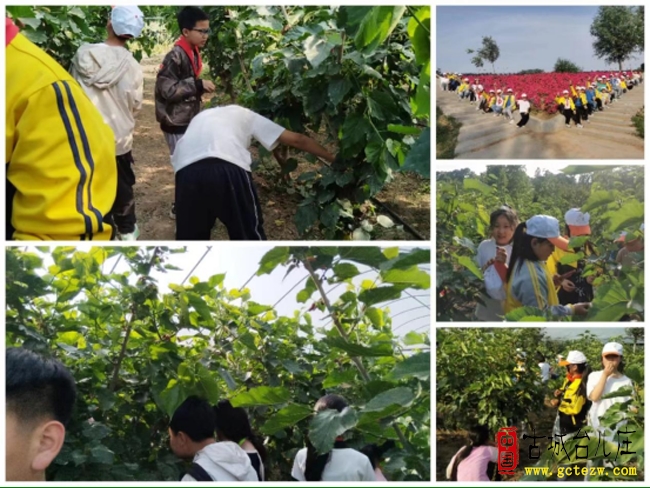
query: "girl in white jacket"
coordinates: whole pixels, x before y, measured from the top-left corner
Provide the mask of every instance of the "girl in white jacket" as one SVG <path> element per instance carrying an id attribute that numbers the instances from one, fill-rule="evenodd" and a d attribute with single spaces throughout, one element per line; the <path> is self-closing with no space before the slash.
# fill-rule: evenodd
<path id="1" fill-rule="evenodd" d="M 504 313 L 503 305 L 506 295 L 504 284 L 505 278 L 506 264 L 510 257 L 514 232 L 518 224 L 518 218 L 516 212 L 508 206 L 503 206 L 490 214 L 490 229 L 493 237 L 484 241 L 479 245 L 477 253 L 477 261 L 483 273 L 486 293 L 482 297 L 484 304 L 478 303 L 476 311 L 476 315 L 479 321 L 501 321 Z"/>

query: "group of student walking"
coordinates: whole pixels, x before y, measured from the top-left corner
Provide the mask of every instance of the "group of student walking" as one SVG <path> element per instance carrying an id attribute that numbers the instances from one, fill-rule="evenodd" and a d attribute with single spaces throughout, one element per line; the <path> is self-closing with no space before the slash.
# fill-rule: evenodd
<path id="1" fill-rule="evenodd" d="M 565 443 L 580 432 L 585 433 L 587 426 L 590 430 L 590 437 L 599 435 L 599 445 L 606 441 L 616 445 L 619 433 L 628 422 L 624 414 L 615 426 L 604 424 L 603 419 L 610 407 L 631 400 L 632 396 L 626 395 L 607 398 L 608 395 L 624 388 L 630 390 L 633 386 L 632 380 L 624 374 L 624 350 L 621 344 L 614 342 L 604 344 L 599 362 L 601 369 L 593 372 L 588 359 L 582 351 L 572 350 L 559 362 L 559 366 L 564 367 L 566 374 L 561 387 L 553 391 L 551 405 L 556 409 L 556 418 L 552 434 L 553 442 Z M 452 458 L 446 470 L 447 479 L 454 481 L 499 481 L 501 476 L 497 473 L 498 450 L 486 425 L 477 425 L 469 431 L 467 442 Z M 550 433 L 538 433 L 546 438 Z M 544 368 L 540 372 L 544 380 Z M 593 465 L 594 461 L 589 461 L 589 466 Z M 543 381 L 543 385 L 547 386 L 547 381 Z M 631 406 L 630 412 L 635 413 Z"/>
<path id="2" fill-rule="evenodd" d="M 476 260 L 483 273 L 486 294 L 476 308 L 476 317 L 482 321 L 501 321 L 504 315 L 520 307 L 529 306 L 548 312 L 556 318 L 574 315 L 587 315 L 594 295 L 593 285 L 597 275 L 594 271 L 586 272 L 586 259 L 597 251 L 588 239 L 576 249 L 569 246 L 571 238 L 591 235 L 590 215 L 575 208 L 568 210 L 565 215 L 565 234 L 561 235 L 559 220 L 549 215 L 536 215 L 520 223 L 516 211 L 506 205 L 490 213 L 490 226 L 491 238 L 479 243 Z M 631 266 L 644 245 L 642 238 L 627 239 L 624 232 L 616 240 L 621 247 L 614 260 L 624 266 Z M 563 264 L 562 257 L 583 253 L 583 259 L 567 260 L 569 264 Z"/>
<path id="3" fill-rule="evenodd" d="M 71 420 L 77 395 L 75 380 L 62 363 L 25 348 L 15 347 L 6 350 L 6 451 L 7 481 L 45 481 L 45 471 L 58 455 L 65 441 L 66 427 Z M 245 409 L 233 406 L 227 399 L 214 406 L 198 396 L 190 396 L 184 400 L 171 417 L 168 429 L 171 451 L 179 458 L 188 462 L 189 469 L 179 479 L 184 482 L 236 481 L 255 482 L 267 481 L 269 469 L 267 451 L 262 439 L 254 433 Z M 386 481 L 380 465 L 388 450 L 396 447 L 394 442 L 367 445 L 359 451 L 350 447 L 344 434 L 337 437 L 330 453 L 319 454 L 306 435 L 306 446 L 297 451 L 290 474 L 294 481 L 365 482 Z M 315 413 L 330 410 L 341 412 L 349 407 L 347 401 L 339 395 L 327 394 L 317 401 L 314 408 Z"/>
<path id="4" fill-rule="evenodd" d="M 555 102 L 561 114 L 565 116 L 566 127 L 571 127 L 570 121 L 574 120 L 577 127 L 582 128 L 582 121 L 589 122 L 589 116 L 593 116 L 596 112 L 605 110 L 612 103 L 616 102 L 628 91 L 639 85 L 643 80 L 642 74 L 635 72 L 597 76 L 592 80 L 587 80 L 584 86 L 574 87 L 572 83 L 569 89 L 557 94 Z M 451 91 L 457 93 L 459 101 L 467 100 L 472 104 L 476 104 L 476 110 L 482 113 L 492 113 L 494 117 L 502 116 L 511 124 L 516 123 L 512 112 L 519 110 L 521 118 L 515 127 L 522 128 L 529 122 L 531 105 L 526 92 L 519 95 L 510 88 L 499 88 L 495 85 L 492 89 L 486 90 L 476 77 L 472 83 L 468 77 L 463 78 L 460 74 L 448 73 L 442 73 L 440 80 L 443 91 Z"/>
<path id="5" fill-rule="evenodd" d="M 136 6 L 119 5 L 113 8 L 107 21 L 107 38 L 102 43 L 82 45 L 75 54 L 69 74 L 52 58 L 26 38 L 11 19 L 6 18 L 6 122 L 6 180 L 7 185 L 6 236 L 7 240 L 136 240 L 140 233 L 136 218 L 134 188 L 136 180 L 132 150 L 137 114 L 143 105 L 143 72 L 127 48 L 128 42 L 141 36 L 145 23 L 143 12 Z M 155 83 L 155 114 L 168 147 L 175 178 L 175 199 L 171 203 L 170 217 L 176 220 L 176 240 L 209 240 L 211 230 L 217 219 L 225 225 L 231 240 L 264 240 L 263 212 L 251 174 L 252 157 L 249 150 L 253 138 L 271 152 L 282 167 L 286 162 L 286 151 L 280 150 L 280 145 L 292 147 L 333 163 L 335 156 L 311 138 L 288 130 L 265 117 L 239 105 L 231 105 L 202 110 L 202 95 L 216 91 L 215 83 L 201 77 L 203 65 L 200 52 L 211 34 L 208 15 L 198 7 L 183 7 L 177 15 L 180 37 L 160 65 Z"/>

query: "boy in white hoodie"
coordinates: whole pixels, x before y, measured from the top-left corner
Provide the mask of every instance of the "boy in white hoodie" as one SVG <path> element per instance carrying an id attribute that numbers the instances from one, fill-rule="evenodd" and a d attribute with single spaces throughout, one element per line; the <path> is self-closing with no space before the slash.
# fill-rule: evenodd
<path id="1" fill-rule="evenodd" d="M 176 456 L 185 460 L 192 460 L 192 467 L 180 480 L 184 482 L 203 481 L 241 481 L 258 482 L 258 477 L 246 452 L 235 442 L 227 441 L 215 442 L 216 421 L 215 410 L 207 401 L 191 395 L 179 406 L 172 417 L 169 428 L 170 442 L 171 449 Z"/>
<path id="2" fill-rule="evenodd" d="M 135 127 L 135 116 L 141 108 L 143 99 L 143 75 L 140 65 L 126 48 L 127 40 L 139 37 L 144 26 L 144 15 L 138 7 L 134 6 L 121 5 L 114 7 L 107 25 L 108 37 L 105 42 L 97 44 L 87 44 L 80 47 L 72 61 L 71 74 L 79 83 L 93 103 L 100 111 L 105 121 L 112 129 L 115 137 L 118 178 L 116 197 L 112 212 L 119 236 L 121 240 L 136 240 L 139 234 L 136 222 L 134 194 L 135 175 L 132 168 L 133 161 L 132 150 L 133 135 Z"/>

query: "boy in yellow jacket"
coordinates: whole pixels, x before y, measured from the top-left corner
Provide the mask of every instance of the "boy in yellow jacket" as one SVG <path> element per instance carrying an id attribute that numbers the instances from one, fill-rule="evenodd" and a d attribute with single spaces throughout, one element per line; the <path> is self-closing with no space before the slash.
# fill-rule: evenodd
<path id="1" fill-rule="evenodd" d="M 114 137 L 111 129 L 103 120 L 101 115 L 74 79 L 48 55 L 22 35 L 10 19 L 6 20 L 6 239 L 14 240 L 110 240 L 114 232 L 110 211 L 116 196 L 117 178 Z"/>
<path id="2" fill-rule="evenodd" d="M 581 128 L 582 127 L 579 116 L 576 111 L 576 108 L 573 99 L 569 95 L 569 90 L 564 90 L 560 98 L 559 92 L 555 99 L 555 100 L 560 110 L 565 117 L 565 123 L 567 128 L 570 128 L 570 122 L 573 117 L 577 127 Z"/>

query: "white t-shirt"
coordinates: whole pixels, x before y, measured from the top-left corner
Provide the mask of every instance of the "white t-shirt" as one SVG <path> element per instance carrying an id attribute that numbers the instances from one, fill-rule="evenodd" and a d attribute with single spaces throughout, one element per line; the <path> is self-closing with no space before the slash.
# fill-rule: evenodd
<path id="1" fill-rule="evenodd" d="M 219 158 L 236 165 L 249 172 L 251 171 L 251 155 L 249 151 L 252 139 L 257 140 L 266 149 L 271 151 L 277 146 L 280 135 L 284 132 L 284 128 L 268 119 L 246 108 L 235 105 L 231 105 L 204 110 L 193 118 L 183 136 L 178 142 L 172 158 L 172 163 L 175 173 L 191 164 L 207 158 Z"/>
<path id="2" fill-rule="evenodd" d="M 549 381 L 550 377 L 550 373 L 551 369 L 550 365 L 546 362 L 541 362 L 537 364 L 540 368 L 541 372 L 542 382 L 546 382 Z"/>
<path id="3" fill-rule="evenodd" d="M 323 471 L 321 481 L 337 482 L 344 481 L 363 482 L 361 481 L 374 482 L 377 477 L 370 461 L 367 456 L 353 449 L 347 448 L 342 449 L 332 449 L 330 459 Z M 307 452 L 307 448 L 303 448 L 296 454 L 291 475 L 294 478 L 298 481 L 306 481 L 305 475 Z"/>
<path id="4" fill-rule="evenodd" d="M 530 108 L 530 102 L 522 99 L 517 102 L 519 107 L 520 114 L 527 113 L 529 112 Z"/>
<path id="5" fill-rule="evenodd" d="M 600 425 L 600 419 L 611 406 L 630 400 L 631 396 L 622 396 L 613 398 L 603 399 L 593 402 L 588 414 L 588 425 L 604 433 L 605 427 Z M 624 375 L 618 377 L 610 376 L 607 380 L 602 395 L 603 396 L 616 391 L 620 389 L 633 386 L 632 380 Z M 603 371 L 598 371 L 590 374 L 587 383 L 587 396 L 590 396 L 602 377 Z M 617 424 L 617 430 L 623 427 L 626 422 L 622 421 Z M 606 436 L 610 441 L 614 441 L 616 434 Z"/>

